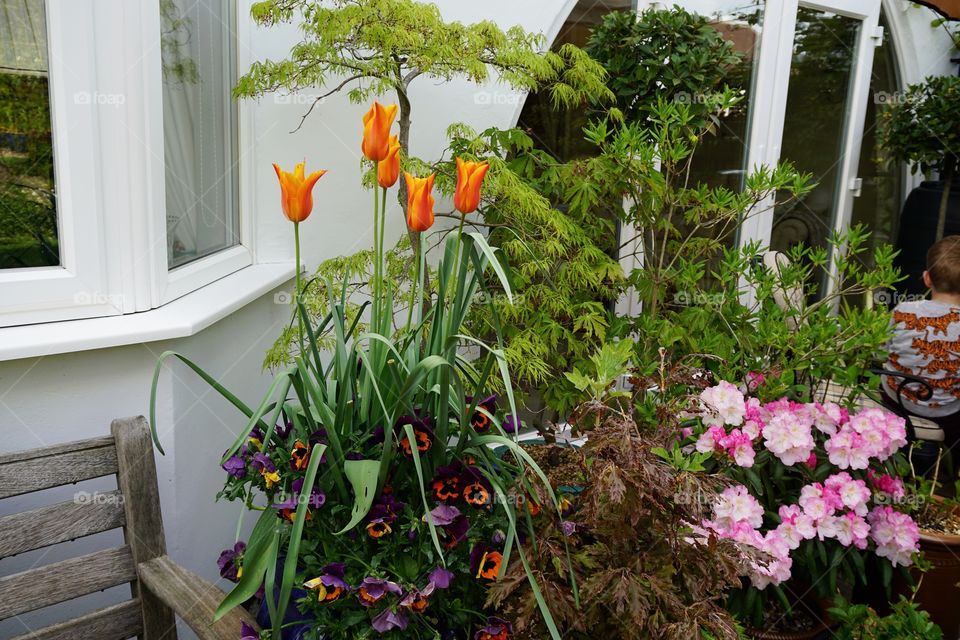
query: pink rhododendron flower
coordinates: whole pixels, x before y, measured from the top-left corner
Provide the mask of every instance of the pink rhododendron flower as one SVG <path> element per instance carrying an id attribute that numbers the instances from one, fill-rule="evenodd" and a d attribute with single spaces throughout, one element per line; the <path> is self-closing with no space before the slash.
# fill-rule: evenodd
<path id="1" fill-rule="evenodd" d="M 753 466 L 755 458 L 755 453 L 751 438 L 745 434 L 739 429 L 734 429 L 726 436 L 720 440 L 718 444 L 726 450 L 739 466 L 747 468 Z"/>
<path id="2" fill-rule="evenodd" d="M 814 403 L 812 413 L 815 427 L 820 431 L 828 435 L 833 435 L 841 425 L 847 422 L 848 418 L 847 410 L 832 402 L 828 402 L 824 404 Z"/>
<path id="3" fill-rule="evenodd" d="M 714 508 L 714 526 L 723 529 L 733 528 L 736 523 L 746 522 L 754 529 L 759 528 L 762 524 L 764 509 L 743 485 L 729 487 L 722 492 Z"/>
<path id="4" fill-rule="evenodd" d="M 696 450 L 701 453 L 706 453 L 723 449 L 721 443 L 727 434 L 724 428 L 718 425 L 712 425 L 699 438 L 695 446 Z"/>
<path id="5" fill-rule="evenodd" d="M 870 525 L 870 536 L 877 545 L 876 552 L 878 556 L 887 558 L 894 566 L 909 566 L 912 562 L 912 556 L 919 551 L 919 530 L 916 524 L 909 515 L 895 511 L 889 506 L 877 506 L 868 514 L 867 519 Z"/>
<path id="6" fill-rule="evenodd" d="M 867 475 L 871 485 L 877 490 L 885 494 L 894 499 L 901 499 L 905 496 L 905 492 L 903 483 L 900 479 L 887 474 L 875 474 L 872 470 L 868 470 Z"/>
<path id="7" fill-rule="evenodd" d="M 812 539 L 816 534 L 816 527 L 813 518 L 803 512 L 798 505 L 784 505 L 779 508 L 781 524 L 776 528 L 792 550 L 797 548 L 803 540 Z"/>
<path id="8" fill-rule="evenodd" d="M 868 511 L 867 504 L 872 495 L 865 482 L 858 479 L 854 480 L 845 472 L 832 476 L 825 481 L 825 485 L 836 489 L 838 496 L 844 507 L 852 511 L 859 516 L 865 516 Z"/>
<path id="9" fill-rule="evenodd" d="M 745 403 L 743 394 L 735 385 L 726 381 L 721 381 L 718 385 L 703 390 L 700 395 L 700 399 L 710 412 L 703 418 L 707 424 L 723 424 L 731 426 L 741 426 L 745 411 Z"/>
<path id="10" fill-rule="evenodd" d="M 824 444 L 831 463 L 842 469 L 868 469 L 870 455 L 863 437 L 848 425 L 843 427 Z"/>
<path id="11" fill-rule="evenodd" d="M 810 424 L 802 413 L 791 409 L 780 410 L 773 414 L 766 423 L 763 432 L 764 444 L 784 465 L 789 466 L 808 460 L 815 446 Z"/>

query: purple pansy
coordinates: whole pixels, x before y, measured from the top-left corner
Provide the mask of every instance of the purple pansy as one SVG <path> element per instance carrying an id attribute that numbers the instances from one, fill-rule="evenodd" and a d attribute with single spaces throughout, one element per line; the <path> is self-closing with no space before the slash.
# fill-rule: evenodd
<path id="1" fill-rule="evenodd" d="M 265 454 L 259 452 L 255 454 L 254 453 L 252 465 L 256 470 L 271 472 L 276 471 L 276 467 L 270 458 Z"/>
<path id="2" fill-rule="evenodd" d="M 294 426 L 292 422 L 287 422 L 283 425 L 278 425 L 275 430 L 275 433 L 280 440 L 286 440 L 288 436 L 292 430 Z"/>
<path id="3" fill-rule="evenodd" d="M 245 541 L 238 541 L 233 548 L 222 551 L 217 561 L 221 577 L 229 580 L 233 582 L 237 582 L 239 578 L 239 565 L 238 560 L 242 555 L 246 547 Z"/>
<path id="4" fill-rule="evenodd" d="M 380 578 L 368 576 L 361 583 L 358 588 L 358 598 L 363 606 L 372 606 L 388 593 L 400 594 L 402 591 L 401 587 L 396 583 Z"/>
<path id="5" fill-rule="evenodd" d="M 449 587 L 455 575 L 453 572 L 445 568 L 438 566 L 431 571 L 428 576 L 429 584 L 433 585 L 438 589 L 445 589 Z"/>
<path id="6" fill-rule="evenodd" d="M 292 520 L 292 512 L 296 510 L 300 501 L 300 494 L 302 490 L 304 482 L 304 478 L 297 478 L 291 485 L 292 492 L 288 499 L 280 503 L 271 505 L 272 507 L 281 511 L 281 516 L 285 516 Z M 320 508 L 325 504 L 326 496 L 322 491 L 314 487 L 308 500 L 308 507 L 315 508 Z"/>
<path id="7" fill-rule="evenodd" d="M 222 464 L 222 468 L 230 475 L 236 478 L 240 478 L 244 477 L 246 470 L 245 461 L 240 456 L 234 455 L 229 458 Z"/>
<path id="8" fill-rule="evenodd" d="M 396 612 L 388 608 L 372 619 L 371 623 L 374 629 L 380 633 L 385 633 L 391 630 L 395 629 L 406 630 L 408 623 L 406 615 L 401 612 Z"/>
<path id="9" fill-rule="evenodd" d="M 490 638 L 505 637 L 506 634 L 512 633 L 513 629 L 512 624 L 507 621 L 497 617 L 488 617 L 486 626 L 477 631 L 474 637 L 477 640 L 486 640 Z"/>
<path id="10" fill-rule="evenodd" d="M 465 516 L 461 514 L 449 525 L 443 527 L 446 538 L 445 543 L 446 548 L 451 549 L 455 547 L 466 538 L 470 528 L 469 520 Z"/>
<path id="11" fill-rule="evenodd" d="M 259 640 L 259 633 L 251 626 L 245 622 L 241 622 L 241 636 L 240 640 Z"/>
<path id="12" fill-rule="evenodd" d="M 460 510 L 453 506 L 445 504 L 441 504 L 434 508 L 430 513 L 430 521 L 436 526 L 444 526 L 451 525 L 461 514 Z"/>
<path id="13" fill-rule="evenodd" d="M 349 589 L 349 585 L 344 581 L 345 569 L 345 564 L 341 562 L 334 562 L 323 567 L 321 571 L 321 580 L 324 585 L 338 587 L 342 589 Z"/>
<path id="14" fill-rule="evenodd" d="M 512 414 L 508 414 L 502 422 L 502 427 L 505 432 L 512 434 L 517 432 L 523 424 Z"/>
<path id="15" fill-rule="evenodd" d="M 563 520 L 560 524 L 560 528 L 563 534 L 568 537 L 572 536 L 576 531 L 577 527 L 577 523 L 567 520 Z"/>

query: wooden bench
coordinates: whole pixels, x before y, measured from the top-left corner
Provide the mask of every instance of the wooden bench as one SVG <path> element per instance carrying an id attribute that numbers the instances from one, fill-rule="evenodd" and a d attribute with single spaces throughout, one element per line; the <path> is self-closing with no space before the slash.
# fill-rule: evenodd
<path id="1" fill-rule="evenodd" d="M 146 419 L 140 417 L 114 420 L 110 436 L 14 453 L 0 455 L 0 499 L 116 474 L 118 490 L 96 494 L 89 500 L 66 502 L 0 517 L 0 559 L 117 528 L 123 528 L 124 545 L 0 577 L 0 621 L 129 582 L 131 599 L 76 618 L 21 635 L 12 640 L 118 640 L 135 637 L 147 640 L 177 640 L 176 614 L 203 640 L 238 640 L 242 621 L 257 628 L 246 612 L 236 608 L 215 624 L 212 616 L 225 593 L 198 576 L 175 564 L 166 554 L 152 444 Z"/>

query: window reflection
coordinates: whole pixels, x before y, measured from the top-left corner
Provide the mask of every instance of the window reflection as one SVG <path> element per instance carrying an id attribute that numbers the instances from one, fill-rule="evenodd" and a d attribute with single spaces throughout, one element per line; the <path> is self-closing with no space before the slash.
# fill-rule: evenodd
<path id="1" fill-rule="evenodd" d="M 55 266 L 60 264 L 60 258 L 50 108 L 45 6 L 43 0 L 0 0 L 0 269 Z M 82 101 L 85 95 L 77 94 L 75 100 Z"/>

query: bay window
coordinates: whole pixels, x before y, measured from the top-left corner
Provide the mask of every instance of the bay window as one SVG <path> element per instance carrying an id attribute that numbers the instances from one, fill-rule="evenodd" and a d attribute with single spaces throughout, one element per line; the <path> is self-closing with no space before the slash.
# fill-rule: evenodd
<path id="1" fill-rule="evenodd" d="M 254 263 L 248 221 L 240 208 L 238 107 L 229 94 L 237 75 L 237 4 L 229 0 L 0 0 L 0 327 L 129 314 L 156 309 Z"/>

